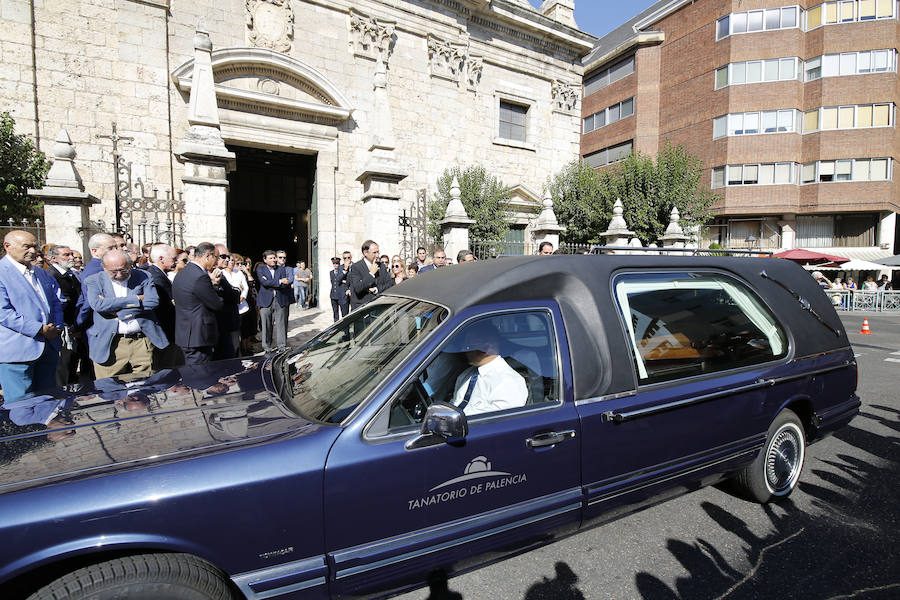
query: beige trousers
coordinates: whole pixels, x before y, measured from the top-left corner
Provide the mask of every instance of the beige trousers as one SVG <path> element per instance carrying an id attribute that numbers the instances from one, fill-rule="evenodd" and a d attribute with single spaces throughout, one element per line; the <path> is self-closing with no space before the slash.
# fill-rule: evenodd
<path id="1" fill-rule="evenodd" d="M 94 362 L 95 376 L 98 379 L 131 373 L 136 376 L 149 376 L 151 372 L 153 346 L 147 337 L 136 339 L 127 338 L 122 336 L 116 335 L 113 339 L 110 350 L 109 358 L 103 364 Z"/>

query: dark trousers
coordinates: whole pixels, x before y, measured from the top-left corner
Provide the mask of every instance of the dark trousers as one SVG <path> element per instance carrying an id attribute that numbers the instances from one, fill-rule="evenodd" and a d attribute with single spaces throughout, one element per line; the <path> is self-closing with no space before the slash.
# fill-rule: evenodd
<path id="1" fill-rule="evenodd" d="M 231 332 L 221 331 L 220 333 L 218 341 L 214 349 L 214 360 L 220 360 L 234 358 L 237 356 L 236 349 L 233 344 L 233 339 Z"/>
<path id="2" fill-rule="evenodd" d="M 213 346 L 206 346 L 202 347 L 182 347 L 185 365 L 196 365 L 208 363 L 212 361 L 214 348 Z"/>
<path id="3" fill-rule="evenodd" d="M 166 368 L 173 368 L 184 365 L 185 361 L 182 350 L 180 347 L 173 343 L 163 349 L 153 348 L 153 370 L 156 371 Z"/>
<path id="4" fill-rule="evenodd" d="M 349 313 L 349 301 L 346 296 L 341 300 L 331 299 L 334 321 L 337 322 L 341 318 L 345 316 Z M 338 316 L 340 311 L 340 317 Z"/>

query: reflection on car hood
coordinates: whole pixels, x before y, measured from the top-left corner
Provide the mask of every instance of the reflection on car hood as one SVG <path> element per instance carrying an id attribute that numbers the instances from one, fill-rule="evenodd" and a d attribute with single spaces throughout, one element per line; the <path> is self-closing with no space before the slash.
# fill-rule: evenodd
<path id="1" fill-rule="evenodd" d="M 287 436 L 310 435 L 322 427 L 289 412 L 271 390 L 270 362 L 261 358 L 220 361 L 201 366 L 162 370 L 145 379 L 131 382 L 117 378 L 100 379 L 74 395 L 59 389 L 55 394 L 39 396 L 0 408 L 0 494 L 17 489 L 183 458 L 187 455 L 207 454 Z"/>

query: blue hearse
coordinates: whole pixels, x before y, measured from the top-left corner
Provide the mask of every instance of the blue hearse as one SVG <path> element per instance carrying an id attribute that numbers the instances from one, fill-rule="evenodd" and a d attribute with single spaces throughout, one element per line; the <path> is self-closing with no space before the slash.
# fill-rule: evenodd
<path id="1" fill-rule="evenodd" d="M 754 258 L 627 256 L 558 256 L 503 259 L 449 267 L 403 283 L 302 346 L 271 358 L 224 361 L 204 368 L 161 371 L 138 383 L 106 378 L 74 397 L 59 391 L 0 411 L 0 598 L 351 598 L 384 596 L 423 585 L 434 568 L 451 575 L 551 541 L 698 486 L 732 478 L 739 493 L 762 503 L 785 497 L 797 486 L 808 443 L 844 425 L 858 413 L 856 362 L 845 332 L 830 302 L 807 273 L 789 261 Z"/>

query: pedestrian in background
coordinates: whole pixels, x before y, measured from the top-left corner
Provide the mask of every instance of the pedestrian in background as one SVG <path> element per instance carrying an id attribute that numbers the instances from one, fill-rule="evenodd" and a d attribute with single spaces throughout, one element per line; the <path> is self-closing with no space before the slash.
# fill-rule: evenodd
<path id="1" fill-rule="evenodd" d="M 355 310 L 371 301 L 380 293 L 392 285 L 392 281 L 385 264 L 381 263 L 379 259 L 379 248 L 377 243 L 372 240 L 366 240 L 361 248 L 364 257 L 352 265 L 348 277 L 348 283 L 350 290 L 350 304 L 351 310 Z"/>
<path id="2" fill-rule="evenodd" d="M 64 320 L 59 288 L 53 277 L 41 269 L 34 269 L 32 263 L 37 252 L 37 241 L 34 235 L 22 230 L 13 230 L 4 237 L 3 246 L 6 254 L 0 261 L 0 385 L 3 391 L 3 407 L 9 409 L 11 404 L 27 399 L 37 391 L 55 387 L 60 345 L 59 337 Z"/>
<path id="3" fill-rule="evenodd" d="M 312 272 L 307 268 L 304 261 L 298 261 L 294 276 L 295 285 L 297 285 L 296 292 L 296 297 L 297 303 L 300 308 L 308 308 L 310 304 L 309 300 L 310 286 L 313 276 Z"/>
<path id="4" fill-rule="evenodd" d="M 239 255 L 232 254 L 226 262 L 225 267 L 222 274 L 230 285 L 239 292 L 239 299 L 237 307 L 238 319 L 238 327 L 231 332 L 232 342 L 236 355 L 240 357 L 242 346 L 241 342 L 242 336 L 243 316 L 250 310 L 247 298 L 249 294 L 249 286 L 244 273 L 235 265 Z"/>
<path id="5" fill-rule="evenodd" d="M 256 269 L 256 278 L 259 284 L 257 302 L 260 310 L 261 332 L 263 349 L 267 354 L 286 347 L 286 320 L 285 315 L 288 311 L 291 303 L 290 292 L 292 285 L 286 274 L 284 267 L 277 265 L 276 252 L 267 249 L 263 254 L 263 264 Z"/>
<path id="6" fill-rule="evenodd" d="M 436 269 L 442 268 L 446 266 L 446 256 L 445 251 L 441 248 L 436 248 L 433 254 L 433 259 L 432 264 L 419 268 L 418 274 L 420 274 Z"/>
<path id="7" fill-rule="evenodd" d="M 61 323 L 60 354 L 56 375 L 56 385 L 61 386 L 79 384 L 79 369 L 88 358 L 87 345 L 84 338 L 75 326 L 78 299 L 81 295 L 82 284 L 72 268 L 74 264 L 73 253 L 69 246 L 51 245 L 48 250 L 48 272 L 54 277 L 60 290 L 63 312 L 63 322 Z M 85 373 L 90 374 L 89 368 Z"/>
<path id="8" fill-rule="evenodd" d="M 407 274 L 407 279 L 413 278 L 418 275 L 419 268 L 417 264 L 413 263 L 413 264 L 408 265 L 406 270 Z"/>
<path id="9" fill-rule="evenodd" d="M 175 342 L 176 315 L 173 297 L 172 282 L 168 275 L 175 273 L 178 253 L 176 249 L 168 245 L 159 243 L 151 246 L 149 254 L 149 262 L 145 270 L 153 283 L 159 298 L 156 314 L 160 325 L 170 343 L 167 347 L 154 349 L 153 356 L 153 370 L 178 367 L 184 364 L 184 358 L 181 350 Z"/>
<path id="10" fill-rule="evenodd" d="M 347 293 L 347 284 L 348 270 L 344 269 L 341 259 L 337 257 L 331 258 L 332 268 L 329 273 L 331 285 L 330 298 L 333 311 L 333 318 L 335 322 L 349 313 L 349 299 Z"/>
<path id="11" fill-rule="evenodd" d="M 458 252 L 457 257 L 457 263 L 461 264 L 465 262 L 474 262 L 476 259 L 474 255 L 471 250 L 467 249 L 463 249 Z"/>
<path id="12" fill-rule="evenodd" d="M 239 313 L 240 291 L 231 285 L 224 272 L 231 259 L 231 255 L 227 247 L 223 244 L 216 244 L 215 248 L 216 258 L 216 265 L 211 276 L 219 280 L 213 285 L 218 295 L 223 299 L 224 307 L 216 313 L 219 334 L 213 357 L 214 360 L 222 360 L 237 357 L 237 345 L 234 340 L 239 340 L 240 320 Z"/>

